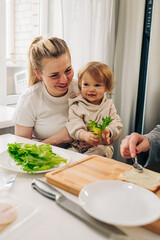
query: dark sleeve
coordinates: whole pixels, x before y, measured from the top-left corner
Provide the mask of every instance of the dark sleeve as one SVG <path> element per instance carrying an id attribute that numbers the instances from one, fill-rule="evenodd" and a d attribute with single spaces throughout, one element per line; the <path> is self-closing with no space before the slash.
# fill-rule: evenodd
<path id="1" fill-rule="evenodd" d="M 138 157 L 139 163 L 140 163 L 145 167 L 151 170 L 158 172 L 160 172 L 160 125 L 157 125 L 151 132 L 145 135 L 149 140 L 150 144 L 150 150 L 145 153 L 140 153 Z"/>

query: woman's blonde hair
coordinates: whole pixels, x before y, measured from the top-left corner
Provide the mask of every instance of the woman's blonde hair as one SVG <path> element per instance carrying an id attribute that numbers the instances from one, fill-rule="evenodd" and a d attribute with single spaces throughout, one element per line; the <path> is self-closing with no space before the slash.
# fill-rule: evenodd
<path id="1" fill-rule="evenodd" d="M 28 54 L 29 60 L 29 86 L 31 86 L 35 84 L 40 81 L 38 77 L 36 75 L 34 71 L 34 70 L 38 70 L 41 74 L 43 70 L 42 61 L 43 58 L 53 58 L 51 57 L 57 58 L 61 56 L 63 54 L 67 53 L 69 56 L 71 58 L 69 49 L 65 41 L 61 39 L 55 37 L 47 38 L 48 39 L 41 37 L 43 36 L 41 36 L 34 38 L 34 39 L 30 46 Z"/>
<path id="2" fill-rule="evenodd" d="M 112 93 L 113 95 L 112 90 L 114 86 L 114 78 L 113 74 L 108 65 L 105 64 L 100 62 L 89 62 L 80 69 L 78 73 L 78 85 L 81 90 L 81 81 L 83 76 L 86 72 L 90 74 L 92 78 L 93 78 L 98 82 L 104 82 L 105 86 L 107 90 L 106 92 L 111 95 Z"/>

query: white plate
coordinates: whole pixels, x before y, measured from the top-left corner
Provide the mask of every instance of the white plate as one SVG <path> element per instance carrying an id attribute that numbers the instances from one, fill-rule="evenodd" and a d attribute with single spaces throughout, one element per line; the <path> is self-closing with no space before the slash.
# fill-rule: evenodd
<path id="1" fill-rule="evenodd" d="M 80 204 L 85 211 L 93 217 L 101 221 L 112 224 L 116 225 L 125 226 L 139 226 L 143 225 L 148 224 L 156 220 L 160 217 L 160 199 L 152 192 L 144 188 L 134 184 L 120 181 L 113 180 L 108 180 L 104 181 L 99 181 L 88 185 L 82 189 L 79 195 L 79 200 Z"/>
<path id="2" fill-rule="evenodd" d="M 8 151 L 3 151 L 5 152 L 0 153 L 0 166 L 1 166 L 6 169 L 9 170 L 16 172 L 24 173 L 28 173 L 22 169 L 22 166 L 18 165 L 16 165 L 16 163 L 13 158 L 9 155 Z M 33 172 L 34 174 L 37 173 L 43 173 L 51 171 L 58 168 L 62 167 L 67 164 L 69 163 L 70 159 L 69 155 L 64 152 L 63 149 L 58 149 L 53 147 L 52 149 L 53 149 L 52 151 L 57 154 L 66 159 L 67 159 L 67 163 L 59 163 L 61 164 L 57 167 L 46 170 Z"/>

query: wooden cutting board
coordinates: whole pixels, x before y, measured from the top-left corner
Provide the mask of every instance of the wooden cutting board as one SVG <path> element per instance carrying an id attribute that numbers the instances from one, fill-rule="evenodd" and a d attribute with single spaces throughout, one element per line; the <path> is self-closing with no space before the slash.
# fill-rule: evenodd
<path id="1" fill-rule="evenodd" d="M 115 160 L 95 155 L 93 155 L 71 164 L 66 165 L 62 168 L 49 172 L 45 175 L 47 182 L 62 189 L 75 195 L 78 196 L 78 195 L 82 188 L 91 183 L 94 182 L 102 180 L 118 180 L 118 177 L 120 173 L 132 168 L 133 167 L 129 165 Z M 151 224 L 147 225 L 145 225 L 145 227 L 156 233 L 160 234 L 160 218 L 159 220 Z M 160 199 L 160 190 L 156 192 L 156 194 Z"/>

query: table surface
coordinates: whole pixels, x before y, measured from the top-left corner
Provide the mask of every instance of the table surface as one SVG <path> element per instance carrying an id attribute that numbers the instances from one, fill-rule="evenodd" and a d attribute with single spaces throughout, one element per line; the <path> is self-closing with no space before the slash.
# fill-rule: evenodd
<path id="1" fill-rule="evenodd" d="M 12 120 L 14 112 L 15 112 L 15 108 L 13 107 L 6 106 L 2 105 L 0 105 L 0 129 L 14 126 L 14 124 Z"/>
<path id="2" fill-rule="evenodd" d="M 42 240 L 46 239 L 65 240 L 63 239 L 72 240 L 90 240 L 88 239 L 96 240 L 100 240 L 109 239 L 109 238 L 95 229 L 86 224 L 82 221 L 63 209 L 59 206 L 53 201 L 43 196 L 36 191 L 31 187 L 32 180 L 35 178 L 38 178 L 45 181 L 45 174 L 31 174 L 15 173 L 17 174 L 15 182 L 10 190 L 0 190 L 0 198 L 3 198 L 4 196 L 8 196 L 19 201 L 23 204 L 29 204 L 38 211 L 31 218 L 27 220 L 16 228 L 9 232 L 7 229 L 0 235 L 0 239 L 11 240 L 21 240 L 19 239 L 28 240 L 36 240 L 34 239 Z M 155 240 L 159 240 L 160 236 L 142 227 L 118 227 L 134 239 Z M 32 143 L 36 143 L 32 140 L 23 138 L 10 134 L 6 134 L 4 135 L 0 135 L 0 153 L 7 150 L 7 144 L 17 142 Z M 64 149 L 63 150 L 70 156 L 71 162 L 74 162 L 84 158 L 86 155 L 81 154 Z M 62 193 L 66 195 L 69 199 L 78 203 L 78 198 L 75 196 L 64 191 L 59 189 Z M 0 166 L 0 174 L 2 173 L 7 175 L 12 173 L 14 173 L 10 171 L 5 169 Z"/>

